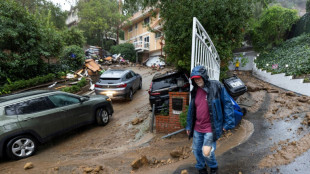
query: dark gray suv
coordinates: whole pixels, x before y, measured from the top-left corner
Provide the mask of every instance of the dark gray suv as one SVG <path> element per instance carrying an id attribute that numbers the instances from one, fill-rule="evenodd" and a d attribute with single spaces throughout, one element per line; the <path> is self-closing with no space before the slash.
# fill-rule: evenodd
<path id="1" fill-rule="evenodd" d="M 81 96 L 58 91 L 39 90 L 33 91 L 0 97 L 0 158 L 5 154 L 12 159 L 20 159 L 28 157 L 34 154 L 37 149 L 38 143 L 44 143 L 52 137 L 59 135 L 66 131 L 68 131 L 89 123 L 96 122 L 100 125 L 106 125 L 109 121 L 113 113 L 113 109 L 111 99 L 106 96 Z"/>
<path id="2" fill-rule="evenodd" d="M 118 98 L 124 98 L 129 100 L 133 100 L 133 95 L 137 90 L 142 88 L 142 77 L 138 74 L 132 71 L 133 70 L 127 70 L 111 69 L 106 71 L 100 76 L 100 77 L 99 81 L 95 84 L 95 93 L 98 95 L 106 95 L 113 99 Z"/>

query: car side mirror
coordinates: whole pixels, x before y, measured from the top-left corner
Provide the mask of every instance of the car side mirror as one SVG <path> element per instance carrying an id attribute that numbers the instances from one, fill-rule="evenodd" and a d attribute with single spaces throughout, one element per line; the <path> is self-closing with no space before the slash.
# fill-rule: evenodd
<path id="1" fill-rule="evenodd" d="M 87 97 L 80 97 L 79 99 L 81 103 L 82 103 L 89 100 Z"/>

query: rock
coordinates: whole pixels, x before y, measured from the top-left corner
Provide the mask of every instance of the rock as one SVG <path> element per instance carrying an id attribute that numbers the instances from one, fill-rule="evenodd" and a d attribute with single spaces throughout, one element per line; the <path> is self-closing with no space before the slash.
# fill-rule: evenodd
<path id="1" fill-rule="evenodd" d="M 88 173 L 93 171 L 94 169 L 90 167 L 86 167 L 85 169 L 84 167 L 84 172 Z"/>
<path id="2" fill-rule="evenodd" d="M 171 152 L 170 153 L 171 157 L 175 158 L 179 158 L 179 157 L 183 155 L 181 154 L 183 154 L 181 150 L 176 149 Z"/>
<path id="3" fill-rule="evenodd" d="M 148 158 L 147 160 L 146 156 L 142 156 L 141 159 L 141 163 L 144 165 L 148 165 L 149 163 Z"/>
<path id="4" fill-rule="evenodd" d="M 247 90 L 250 92 L 255 92 L 260 90 L 260 87 L 259 87 L 255 84 L 251 82 L 249 82 L 245 85 L 247 86 Z"/>
<path id="5" fill-rule="evenodd" d="M 54 167 L 54 169 L 53 167 L 54 171 L 58 171 L 59 169 L 59 167 Z"/>
<path id="6" fill-rule="evenodd" d="M 29 162 L 24 165 L 24 169 L 27 170 L 33 168 L 34 166 L 32 162 Z"/>
<path id="7" fill-rule="evenodd" d="M 92 171 L 96 172 L 100 172 L 99 171 L 103 170 L 103 166 L 98 166 Z"/>
<path id="8" fill-rule="evenodd" d="M 172 160 L 169 158 L 167 161 L 168 164 L 172 163 Z"/>
<path id="9" fill-rule="evenodd" d="M 293 92 L 291 91 L 289 91 L 287 92 L 286 93 L 287 96 L 295 97 L 297 95 Z"/>
<path id="10" fill-rule="evenodd" d="M 188 171 L 187 170 L 183 170 L 182 169 L 181 174 L 188 174 Z"/>
<path id="11" fill-rule="evenodd" d="M 303 96 L 296 99 L 299 100 L 297 101 L 304 103 L 308 102 L 309 99 L 305 96 Z"/>
<path id="12" fill-rule="evenodd" d="M 139 118 L 135 118 L 131 123 L 133 124 L 131 125 L 135 125 L 139 123 Z"/>
<path id="13" fill-rule="evenodd" d="M 147 156 L 143 156 L 138 159 L 134 160 L 131 164 L 131 165 L 133 169 L 137 169 L 144 165 L 147 165 L 149 163 L 147 158 L 145 157 Z"/>

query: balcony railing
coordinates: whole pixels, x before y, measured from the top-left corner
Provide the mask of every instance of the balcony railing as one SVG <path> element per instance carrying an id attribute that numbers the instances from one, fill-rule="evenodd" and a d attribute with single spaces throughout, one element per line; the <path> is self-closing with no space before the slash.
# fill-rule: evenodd
<path id="1" fill-rule="evenodd" d="M 138 41 L 134 42 L 135 51 L 136 50 L 140 50 L 138 49 L 145 50 L 149 50 L 149 42 L 141 41 Z"/>

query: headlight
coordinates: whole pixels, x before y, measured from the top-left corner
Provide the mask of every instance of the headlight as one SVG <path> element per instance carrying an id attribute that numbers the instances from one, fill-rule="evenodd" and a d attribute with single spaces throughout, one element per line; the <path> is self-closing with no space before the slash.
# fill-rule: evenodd
<path id="1" fill-rule="evenodd" d="M 106 100 L 111 102 L 111 98 L 108 97 Z"/>

